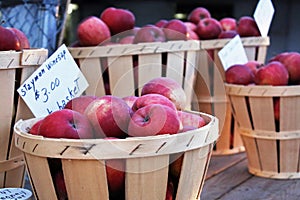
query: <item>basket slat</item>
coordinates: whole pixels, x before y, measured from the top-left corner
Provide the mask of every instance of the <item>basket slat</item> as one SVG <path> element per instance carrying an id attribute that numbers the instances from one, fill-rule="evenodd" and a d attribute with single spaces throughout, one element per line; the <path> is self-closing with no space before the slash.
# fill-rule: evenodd
<path id="1" fill-rule="evenodd" d="M 89 95 L 96 95 L 103 96 L 105 93 L 104 84 L 102 78 L 99 78 L 102 76 L 101 63 L 99 58 L 88 58 L 84 59 L 79 59 L 80 67 L 81 70 L 87 80 L 99 80 L 97 81 L 91 81 L 89 82 L 89 86 L 85 91 L 86 94 Z"/>
<path id="2" fill-rule="evenodd" d="M 45 157 L 38 157 L 33 155 L 27 154 L 25 154 L 26 164 L 30 178 L 33 191 L 37 200 L 42 200 L 46 199 L 53 200 L 57 200 L 55 189 L 53 184 L 52 179 L 49 168 L 47 158 Z"/>
<path id="3" fill-rule="evenodd" d="M 167 185 L 168 175 L 169 155 L 162 155 L 164 156 L 159 156 L 143 158 L 137 158 L 127 159 L 126 166 L 126 170 L 130 173 L 126 173 L 126 199 L 135 200 L 145 199 L 146 200 L 160 199 L 165 200 L 160 197 L 165 197 Z"/>
<path id="4" fill-rule="evenodd" d="M 173 79 L 179 83 L 181 85 L 183 85 L 183 79 L 182 75 L 184 74 L 185 58 L 185 52 L 181 51 L 183 52 L 180 52 L 168 53 L 167 63 L 167 67 L 166 76 Z"/>
<path id="5" fill-rule="evenodd" d="M 274 171 L 274 172 L 278 171 L 278 160 L 277 147 L 276 140 L 267 140 L 261 139 L 256 141 L 260 158 L 261 165 L 262 169 L 262 171 Z"/>
<path id="6" fill-rule="evenodd" d="M 274 112 L 273 103 L 273 99 L 271 98 L 250 97 L 249 100 L 254 129 L 259 130 L 267 130 L 274 131 L 276 130 L 275 126 L 275 122 L 271 120 L 265 120 L 268 119 L 274 119 Z"/>
<path id="7" fill-rule="evenodd" d="M 123 97 L 127 96 L 134 95 L 135 88 L 134 81 L 134 74 L 133 61 L 132 56 L 122 56 L 118 57 L 108 57 L 109 75 L 109 82 L 112 93 L 112 95 Z"/>
<path id="8" fill-rule="evenodd" d="M 212 146 L 209 145 L 204 148 L 193 150 L 185 153 L 184 155 L 180 177 L 178 185 L 178 188 L 176 196 L 176 200 L 199 199 L 201 191 L 201 190 L 198 189 L 203 187 L 200 186 L 204 183 L 204 178 L 206 174 L 206 169 L 208 166 L 209 161 L 211 152 L 212 152 Z M 198 179 L 194 179 L 195 175 L 197 177 L 203 177 Z M 192 182 L 190 181 L 193 180 Z"/>
<path id="9" fill-rule="evenodd" d="M 300 130 L 300 122 L 299 124 L 300 118 L 300 114 L 299 109 L 300 111 L 300 105 L 299 100 L 300 102 L 300 96 L 295 96 L 293 97 L 284 97 L 280 98 L 280 128 L 282 131 L 295 130 Z M 283 119 L 285 118 L 289 119 L 287 120 Z"/>
<path id="10" fill-rule="evenodd" d="M 63 174 L 65 179 L 66 187 L 69 199 L 79 200 L 83 199 L 96 200 L 100 197 L 104 200 L 109 200 L 107 181 L 106 179 L 105 162 L 100 160 L 87 160 L 82 163 L 82 160 L 70 159 L 62 159 Z"/>
<path id="11" fill-rule="evenodd" d="M 241 135 L 243 142 L 244 145 L 246 150 L 248 162 L 248 168 L 252 167 L 256 169 L 261 169 L 261 166 L 259 154 L 257 146 L 256 139 L 255 138 L 242 135 Z"/>
<path id="12" fill-rule="evenodd" d="M 283 172 L 297 172 L 299 169 L 299 157 L 300 141 L 298 138 L 297 140 L 287 141 L 284 140 L 280 141 L 280 159 L 279 157 L 280 163 L 280 171 Z M 286 155 L 290 155 L 291 156 L 286 156 Z"/>
<path id="13" fill-rule="evenodd" d="M 246 99 L 244 97 L 236 96 L 230 96 L 230 100 L 232 103 L 233 115 L 234 113 L 235 118 L 239 119 L 238 122 L 239 126 L 244 127 L 249 129 L 253 128 L 252 127 L 250 119 L 250 116 L 248 115 L 248 111 Z M 236 109 L 239 112 L 235 112 Z"/>
<path id="14" fill-rule="evenodd" d="M 160 54 L 147 54 L 143 55 L 139 55 L 138 58 L 138 85 L 139 89 L 141 87 L 147 82 L 154 78 L 161 77 L 162 75 L 162 55 Z M 141 90 L 139 90 L 139 95 L 141 94 Z"/>

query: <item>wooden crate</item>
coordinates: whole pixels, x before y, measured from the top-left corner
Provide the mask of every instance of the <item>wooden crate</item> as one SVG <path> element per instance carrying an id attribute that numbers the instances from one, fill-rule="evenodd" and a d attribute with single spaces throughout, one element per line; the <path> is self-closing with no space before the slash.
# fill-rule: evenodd
<path id="1" fill-rule="evenodd" d="M 22 187 L 24 178 L 24 162 L 22 154 L 14 145 L 13 130 L 13 126 L 16 121 L 22 118 L 26 118 L 34 116 L 24 102 L 19 96 L 16 90 L 17 90 L 21 83 L 27 79 L 32 74 L 34 70 L 46 60 L 48 55 L 48 51 L 44 49 L 27 49 L 29 50 L 17 51 L 0 51 L 0 94 L 3 95 L 0 99 L 0 116 L 1 120 L 0 127 L 0 188 L 9 187 Z"/>
<path id="2" fill-rule="evenodd" d="M 226 84 L 226 90 L 231 102 L 235 118 L 238 124 L 243 141 L 247 152 L 249 172 L 255 175 L 265 177 L 272 178 L 285 179 L 300 178 L 299 168 L 300 148 L 300 86 L 246 86 Z M 279 119 L 275 120 L 274 113 L 278 113 L 274 107 L 276 101 L 279 101 L 280 113 Z"/>
<path id="3" fill-rule="evenodd" d="M 195 86 L 195 90 L 197 98 L 194 100 L 192 108 L 195 110 L 201 110 L 202 112 L 209 113 L 219 118 L 221 134 L 219 139 L 214 149 L 213 155 L 225 155 L 237 153 L 245 151 L 245 149 L 232 114 L 231 108 L 226 94 L 224 84 L 225 76 L 225 72 L 217 53 L 232 39 L 217 39 L 215 40 L 203 40 L 200 45 L 201 49 L 199 57 L 199 71 Z M 264 63 L 266 58 L 267 48 L 270 42 L 268 37 L 247 37 L 245 38 L 241 38 L 248 60 L 256 60 Z"/>
<path id="4" fill-rule="evenodd" d="M 206 173 L 209 163 L 213 146 L 219 135 L 218 130 L 218 119 L 210 115 L 197 112 L 192 112 L 203 116 L 208 123 L 205 126 L 198 129 L 179 134 L 141 137 L 131 137 L 124 139 L 107 140 L 103 139 L 54 139 L 28 134 L 27 131 L 38 119 L 19 120 L 15 126 L 16 135 L 15 137 L 16 145 L 24 154 L 33 190 L 37 200 L 42 199 L 57 200 L 58 196 L 55 191 L 55 188 L 51 174 L 49 158 L 57 158 L 61 163 L 68 199 L 87 199 L 91 200 L 98 199 L 106 200 L 110 199 L 106 173 L 105 161 L 112 159 L 123 159 L 126 164 L 125 171 L 125 199 L 130 200 L 151 200 L 156 199 L 164 200 L 166 196 L 170 159 L 171 156 L 179 153 L 183 155 L 183 160 L 176 192 L 176 200 L 186 200 L 199 199 L 204 182 Z"/>

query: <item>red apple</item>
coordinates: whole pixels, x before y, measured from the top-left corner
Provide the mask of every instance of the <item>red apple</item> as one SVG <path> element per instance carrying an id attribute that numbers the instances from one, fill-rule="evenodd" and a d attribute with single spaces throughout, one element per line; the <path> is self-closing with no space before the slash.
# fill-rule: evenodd
<path id="1" fill-rule="evenodd" d="M 78 27 L 77 28 L 77 35 L 79 42 L 81 46 L 95 46 L 99 45 L 103 42 L 105 41 L 109 41 L 111 36 L 110 31 L 108 27 L 100 18 L 93 16 L 89 16 L 79 23 Z"/>
<path id="2" fill-rule="evenodd" d="M 214 39 L 218 38 L 219 34 L 221 33 L 222 29 L 220 22 L 214 18 L 206 18 L 202 20 L 197 24 L 196 34 L 197 33 L 200 39 Z"/>
<path id="3" fill-rule="evenodd" d="M 99 97 L 92 95 L 84 95 L 82 96 L 76 97 L 70 100 L 64 107 L 65 109 L 69 109 L 77 111 L 83 114 L 84 114 L 85 110 L 90 103 Z"/>
<path id="4" fill-rule="evenodd" d="M 225 31 L 220 31 L 222 32 L 218 35 L 218 39 L 230 38 L 234 38 L 237 34 L 238 35 L 237 31 L 233 30 L 227 30 Z"/>
<path id="5" fill-rule="evenodd" d="M 13 31 L 16 35 L 19 40 L 21 49 L 28 49 L 30 48 L 30 44 L 28 39 L 24 32 L 16 28 L 10 27 L 9 29 Z"/>
<path id="6" fill-rule="evenodd" d="M 190 29 L 187 29 L 186 38 L 188 40 L 199 40 L 198 34 L 194 31 Z"/>
<path id="7" fill-rule="evenodd" d="M 219 20 L 222 27 L 222 30 L 226 31 L 231 30 L 236 30 L 237 26 L 237 22 L 235 18 L 229 17 L 225 17 L 223 18 L 220 20 Z"/>
<path id="8" fill-rule="evenodd" d="M 91 102 L 85 111 L 85 115 L 87 116 L 91 123 L 95 131 L 96 137 L 99 138 L 109 137 L 124 138 L 126 135 L 127 129 L 131 114 L 131 108 L 127 104 L 122 98 L 110 95 L 105 95 Z"/>
<path id="9" fill-rule="evenodd" d="M 114 35 L 134 28 L 135 24 L 135 15 L 129 10 L 120 8 L 110 7 L 108 8 L 107 8 L 101 13 L 100 17 L 107 25 L 112 35 Z"/>
<path id="10" fill-rule="evenodd" d="M 14 31 L 13 32 L 10 28 L 6 28 L 2 26 L 0 26 L 0 51 L 15 50 L 21 50 L 21 44 L 17 36 Z"/>
<path id="11" fill-rule="evenodd" d="M 187 22 L 189 21 L 183 23 L 186 25 L 186 26 L 188 30 L 192 30 L 195 31 L 197 27 L 197 25 L 191 22 Z"/>
<path id="12" fill-rule="evenodd" d="M 29 129 L 29 133 L 34 135 L 38 135 L 39 133 L 39 128 L 41 123 L 43 119 L 41 119 L 39 120 L 33 124 L 33 126 Z"/>
<path id="13" fill-rule="evenodd" d="M 113 195 L 113 196 L 118 195 L 119 195 L 125 191 L 125 179 L 126 161 L 122 159 L 111 159 L 105 161 L 106 167 L 106 173 L 107 177 L 108 185 L 110 196 Z"/>
<path id="14" fill-rule="evenodd" d="M 237 23 L 237 31 L 241 37 L 245 37 L 256 36 L 256 37 L 261 35 L 258 27 L 256 23 L 256 22 L 253 17 L 249 16 L 244 16 L 240 17 Z"/>
<path id="15" fill-rule="evenodd" d="M 56 172 L 53 178 L 54 186 L 59 199 L 63 200 L 64 199 L 68 199 L 67 195 L 67 191 L 65 183 L 64 176 L 62 170 Z"/>
<path id="16" fill-rule="evenodd" d="M 133 95 L 129 96 L 126 96 L 122 98 L 127 104 L 131 109 L 134 103 L 138 98 L 137 96 L 131 96 Z"/>
<path id="17" fill-rule="evenodd" d="M 148 25 L 141 27 L 141 28 L 136 34 L 134 39 L 134 43 L 152 42 L 164 42 L 166 41 L 166 37 L 164 31 L 160 28 L 156 26 L 152 25 Z"/>
<path id="18" fill-rule="evenodd" d="M 133 44 L 134 42 L 134 40 L 135 36 L 133 35 L 128 35 L 130 36 L 126 36 L 122 38 L 118 41 L 118 43 L 123 44 Z"/>
<path id="19" fill-rule="evenodd" d="M 263 63 L 260 62 L 255 60 L 251 60 L 247 62 L 244 64 L 244 65 L 250 68 L 252 71 L 254 75 L 255 77 L 256 75 L 256 73 L 258 69 L 262 66 L 263 66 Z"/>
<path id="20" fill-rule="evenodd" d="M 277 60 L 276 59 L 284 65 L 287 69 L 289 73 L 289 83 L 292 84 L 299 84 L 300 82 L 300 53 L 296 52 L 283 52 L 278 55 L 277 58 L 273 58 L 273 60 Z"/>
<path id="21" fill-rule="evenodd" d="M 158 77 L 153 79 L 152 79 L 146 83 L 144 85 L 142 88 L 141 95 L 145 95 L 151 93 L 160 94 L 170 99 L 175 105 L 178 110 L 184 110 L 187 104 L 187 98 L 185 92 L 180 84 L 173 79 L 166 77 Z"/>
<path id="22" fill-rule="evenodd" d="M 173 199 L 174 189 L 175 191 L 174 185 L 172 181 L 168 181 L 167 187 L 166 196 L 165 200 L 173 200 L 174 198 Z"/>
<path id="23" fill-rule="evenodd" d="M 149 93 L 151 94 L 146 94 L 141 96 L 136 99 L 132 107 L 132 110 L 135 111 L 136 111 L 141 108 L 148 105 L 153 104 L 161 104 L 169 107 L 175 110 L 177 110 L 175 104 L 168 98 L 160 94 L 155 94 Z"/>
<path id="24" fill-rule="evenodd" d="M 205 122 L 204 118 L 199 115 L 192 113 L 182 111 L 178 111 L 178 115 L 182 124 L 183 128 L 184 126 L 188 127 L 189 126 L 198 128 L 202 127 L 206 125 L 206 120 Z"/>
<path id="25" fill-rule="evenodd" d="M 288 71 L 285 66 L 281 63 L 277 61 L 272 61 L 263 66 L 258 69 L 255 78 L 255 83 L 258 85 L 274 85 L 272 86 L 286 85 L 288 84 L 289 76 Z"/>
<path id="26" fill-rule="evenodd" d="M 279 121 L 280 119 L 280 99 L 279 97 L 275 97 L 273 98 L 274 112 L 274 117 L 276 121 Z"/>
<path id="27" fill-rule="evenodd" d="M 162 20 L 157 21 L 154 25 L 160 28 L 163 28 L 168 22 L 168 20 L 164 19 L 160 19 Z"/>
<path id="28" fill-rule="evenodd" d="M 177 114 L 177 111 L 167 106 L 159 104 L 151 104 L 141 108 L 134 112 L 128 126 L 128 134 L 131 136 L 151 136 L 165 134 L 175 134 L 179 132 L 180 126 L 180 120 Z"/>
<path id="29" fill-rule="evenodd" d="M 45 137 L 54 138 L 59 138 L 82 139 L 89 139 L 94 138 L 93 129 L 89 121 L 86 116 L 76 111 L 68 109 L 62 109 L 57 111 L 53 112 L 45 117 L 42 121 L 39 127 L 39 131 L 38 135 L 41 135 Z"/>
<path id="30" fill-rule="evenodd" d="M 187 18 L 187 20 L 194 23 L 194 24 L 198 24 L 202 19 L 209 18 L 211 17 L 211 15 L 208 9 L 207 9 L 203 7 L 197 7 L 193 9 L 189 14 Z"/>
<path id="31" fill-rule="evenodd" d="M 186 40 L 187 28 L 183 21 L 182 21 L 178 19 L 173 19 L 169 21 L 168 22 L 163 28 L 163 30 L 165 34 L 167 40 Z"/>
<path id="32" fill-rule="evenodd" d="M 254 83 L 254 75 L 252 71 L 249 67 L 248 67 L 243 64 L 235 64 L 231 66 L 225 71 L 225 79 L 227 83 L 236 84 L 246 85 Z"/>

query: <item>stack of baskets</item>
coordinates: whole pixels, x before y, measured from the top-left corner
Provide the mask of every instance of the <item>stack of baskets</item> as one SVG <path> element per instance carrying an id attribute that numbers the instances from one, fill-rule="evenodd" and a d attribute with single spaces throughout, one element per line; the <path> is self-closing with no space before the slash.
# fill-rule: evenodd
<path id="1" fill-rule="evenodd" d="M 20 87 L 21 83 L 27 79 L 34 71 L 34 70 L 46 60 L 48 56 L 48 51 L 45 49 L 27 49 L 29 50 L 17 51 L 0 51 L 0 92 L 2 96 L 0 99 L 0 116 L 1 120 L 0 127 L 0 131 L 1 135 L 0 140 L 0 187 L 22 187 L 24 179 L 24 171 L 25 167 L 22 152 L 15 148 L 13 133 L 13 126 L 18 119 L 25 118 L 29 118 L 33 116 L 31 112 L 24 102 L 19 96 L 16 90 Z"/>
<path id="2" fill-rule="evenodd" d="M 225 72 L 218 55 L 218 52 L 232 39 L 217 39 L 213 40 L 201 40 L 199 59 L 199 71 L 195 86 L 195 90 L 197 98 L 193 101 L 193 108 L 197 108 L 203 112 L 211 114 L 218 117 L 220 121 L 220 128 L 221 132 L 220 137 L 214 149 L 214 155 L 227 155 L 245 151 L 245 149 L 232 114 L 230 103 L 226 94 L 224 85 L 225 77 Z M 245 49 L 248 60 L 255 60 L 264 63 L 266 58 L 267 50 L 270 43 L 269 37 L 245 37 L 241 38 L 243 46 Z"/>
<path id="3" fill-rule="evenodd" d="M 104 161 L 111 159 L 122 159 L 126 160 L 125 198 L 130 200 L 139 199 L 165 199 L 166 195 L 169 172 L 169 164 L 173 161 L 169 159 L 175 155 L 184 155 L 179 179 L 176 185 L 175 195 L 177 200 L 199 199 L 203 186 L 213 147 L 219 136 L 219 131 L 218 119 L 212 115 L 194 111 L 187 111 L 201 115 L 207 120 L 207 126 L 180 134 L 129 138 L 125 139 L 107 140 L 100 139 L 88 140 L 50 139 L 31 135 L 26 132 L 37 119 L 21 120 L 15 125 L 16 135 L 16 144 L 24 153 L 36 199 L 58 199 L 55 189 L 48 160 L 55 157 L 61 162 L 67 193 L 69 199 L 111 199 L 106 179 Z M 189 104 L 186 110 L 190 110 L 195 95 L 194 86 L 198 71 L 199 41 L 172 41 L 160 43 L 148 43 L 91 47 L 80 47 L 68 48 L 72 55 L 76 60 L 82 72 L 88 81 L 89 85 L 84 95 L 94 95 L 101 96 L 110 94 L 121 97 L 133 95 L 140 95 L 142 86 L 151 79 L 158 77 L 169 77 L 181 84 L 186 93 Z"/>

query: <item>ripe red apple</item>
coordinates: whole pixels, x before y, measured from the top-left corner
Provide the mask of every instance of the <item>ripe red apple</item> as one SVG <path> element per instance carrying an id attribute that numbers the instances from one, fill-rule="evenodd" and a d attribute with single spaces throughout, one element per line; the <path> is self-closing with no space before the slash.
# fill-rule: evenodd
<path id="1" fill-rule="evenodd" d="M 206 120 L 205 122 L 204 118 L 199 115 L 192 113 L 182 111 L 178 111 L 178 115 L 182 124 L 183 127 L 186 126 L 188 127 L 189 126 L 193 127 L 198 128 L 202 127 L 206 125 Z"/>
<path id="2" fill-rule="evenodd" d="M 151 93 L 160 94 L 170 99 L 175 105 L 178 110 L 184 110 L 187 104 L 187 98 L 185 92 L 180 84 L 173 79 L 166 77 L 158 77 L 153 79 L 152 79 L 146 83 L 144 85 L 142 88 L 141 95 L 145 95 Z"/>
<path id="3" fill-rule="evenodd" d="M 127 104 L 122 98 L 110 95 L 105 95 L 91 102 L 85 111 L 85 115 L 87 116 L 91 123 L 95 131 L 96 138 L 112 137 L 121 138 L 127 137 L 126 136 L 127 129 L 131 114 L 131 108 Z"/>
<path id="4" fill-rule="evenodd" d="M 100 18 L 93 16 L 89 16 L 79 23 L 78 27 L 77 28 L 77 35 L 79 42 L 81 46 L 95 46 L 99 45 L 103 42 L 105 41 L 109 41 L 111 36 L 110 31 L 108 27 Z"/>
<path id="5" fill-rule="evenodd" d="M 180 120 L 177 114 L 177 111 L 167 106 L 159 104 L 150 104 L 139 109 L 135 112 L 133 114 L 128 126 L 128 134 L 131 136 L 151 136 L 165 134 L 175 134 L 179 132 L 180 126 Z"/>
<path id="6" fill-rule="evenodd" d="M 236 30 L 227 30 L 225 31 L 220 31 L 222 32 L 218 35 L 218 39 L 230 38 L 234 38 L 237 34 L 238 36 L 238 34 Z"/>
<path id="7" fill-rule="evenodd" d="M 135 36 L 133 35 L 128 35 L 130 36 L 126 36 L 122 38 L 118 41 L 118 43 L 123 44 L 133 44 L 134 42 L 134 40 Z"/>
<path id="8" fill-rule="evenodd" d="M 247 62 L 244 64 L 244 65 L 250 68 L 252 71 L 254 75 L 255 77 L 256 75 L 256 73 L 258 69 L 262 66 L 263 66 L 263 63 L 260 62 L 255 60 L 251 60 Z"/>
<path id="9" fill-rule="evenodd" d="M 254 83 L 254 75 L 252 71 L 249 67 L 248 67 L 243 64 L 235 64 L 231 66 L 225 71 L 225 79 L 227 83 L 236 84 L 246 85 Z"/>
<path id="10" fill-rule="evenodd" d="M 256 22 L 253 17 L 249 16 L 244 16 L 240 17 L 237 23 L 237 31 L 241 37 L 245 37 L 256 36 L 256 37 L 261 35 L 258 27 L 256 23 Z"/>
<path id="11" fill-rule="evenodd" d="M 287 69 L 289 73 L 289 84 L 299 84 L 300 82 L 300 53 L 296 52 L 282 52 L 284 53 L 280 53 L 276 58 L 272 58 L 272 60 L 277 60 L 283 64 Z"/>
<path id="12" fill-rule="evenodd" d="M 258 69 L 255 78 L 255 83 L 258 85 L 274 85 L 272 86 L 286 85 L 288 84 L 289 76 L 288 71 L 285 66 L 281 63 L 277 61 L 273 61 L 266 64 Z"/>
<path id="13" fill-rule="evenodd" d="M 134 39 L 134 43 L 152 42 L 164 42 L 166 41 L 166 37 L 164 31 L 160 28 L 154 25 L 148 25 L 141 27 L 141 28 L 136 34 Z"/>
<path id="14" fill-rule="evenodd" d="M 165 200 L 173 200 L 174 198 L 173 199 L 174 190 L 175 190 L 173 182 L 169 180 L 167 186 L 166 196 Z"/>
<path id="15" fill-rule="evenodd" d="M 132 107 L 132 110 L 135 111 L 136 111 L 141 108 L 148 105 L 153 104 L 161 104 L 169 107 L 175 110 L 177 110 L 175 104 L 168 98 L 160 94 L 156 94 L 150 93 L 151 94 L 146 94 L 141 96 L 137 98 Z"/>
<path id="16" fill-rule="evenodd" d="M 93 129 L 89 121 L 86 116 L 76 111 L 68 109 L 60 109 L 62 110 L 55 111 L 45 117 L 42 121 L 39 127 L 39 131 L 38 135 L 41 135 L 45 137 L 54 138 L 59 138 L 82 139 L 89 139 L 94 138 Z"/>
<path id="17" fill-rule="evenodd" d="M 187 29 L 189 29 L 195 31 L 197 27 L 197 25 L 191 22 L 187 21 L 183 23 L 186 25 Z"/>
<path id="18" fill-rule="evenodd" d="M 163 28 L 163 30 L 165 34 L 167 40 L 186 40 L 187 27 L 186 26 L 183 21 L 182 21 L 178 19 L 173 19 L 169 21 L 168 22 Z"/>
<path id="19" fill-rule="evenodd" d="M 194 31 L 190 29 L 187 29 L 186 38 L 188 40 L 199 40 L 199 38 L 198 34 Z"/>
<path id="20" fill-rule="evenodd" d="M 205 18 L 210 18 L 211 16 L 211 15 L 208 9 L 207 9 L 203 7 L 197 7 L 193 9 L 189 14 L 187 18 L 187 20 L 194 23 L 194 24 L 198 24 L 199 22 L 200 21 Z"/>
<path id="21" fill-rule="evenodd" d="M 76 97 L 72 99 L 66 104 L 64 108 L 74 110 L 80 112 L 82 114 L 84 114 L 85 110 L 90 103 L 99 97 L 92 95 L 84 95 L 82 96 Z"/>
<path id="22" fill-rule="evenodd" d="M 273 100 L 274 113 L 274 117 L 276 121 L 279 121 L 280 119 L 280 98 L 278 97 L 274 97 Z"/>
<path id="23" fill-rule="evenodd" d="M 226 31 L 231 30 L 236 30 L 237 26 L 237 20 L 235 18 L 229 17 L 225 17 L 219 20 L 222 28 L 222 30 Z"/>
<path id="24" fill-rule="evenodd" d="M 214 18 L 206 18 L 202 20 L 197 24 L 196 34 L 197 33 L 199 37 L 199 38 L 204 40 L 207 39 L 214 39 L 218 38 L 219 34 L 221 33 L 222 29 L 220 22 Z"/>
<path id="25" fill-rule="evenodd" d="M 29 133 L 34 135 L 38 135 L 39 133 L 39 128 L 41 123 L 43 119 L 41 119 L 39 120 L 33 124 L 33 126 L 29 129 Z"/>
<path id="26" fill-rule="evenodd" d="M 106 166 L 106 172 L 108 184 L 109 191 L 110 195 L 119 195 L 119 194 L 124 192 L 125 190 L 125 179 L 126 161 L 122 159 L 110 159 L 105 161 Z"/>
<path id="27" fill-rule="evenodd" d="M 122 98 L 127 104 L 131 109 L 134 103 L 138 98 L 139 97 L 135 96 L 131 95 L 132 96 L 126 96 Z"/>
<path id="28" fill-rule="evenodd" d="M 21 49 L 28 49 L 30 48 L 30 44 L 28 39 L 24 32 L 16 28 L 10 27 L 9 29 L 13 31 L 16 35 L 19 40 Z"/>
<path id="29" fill-rule="evenodd" d="M 62 170 L 60 170 L 56 172 L 55 173 L 53 177 L 53 181 L 56 192 L 58 196 L 58 199 L 68 199 L 67 195 L 67 191 L 65 183 L 64 176 Z"/>
<path id="30" fill-rule="evenodd" d="M 168 22 L 168 20 L 164 19 L 160 19 L 162 20 L 157 21 L 154 25 L 160 28 L 163 28 Z"/>
<path id="31" fill-rule="evenodd" d="M 110 7 L 108 8 L 107 8 L 101 13 L 100 17 L 109 28 L 111 35 L 114 35 L 134 28 L 135 24 L 135 15 L 129 10 L 120 8 Z"/>
<path id="32" fill-rule="evenodd" d="M 13 31 L 9 28 L 8 28 L 1 26 L 0 27 L 0 51 L 15 50 L 21 50 L 21 44 L 17 36 L 14 31 Z"/>

